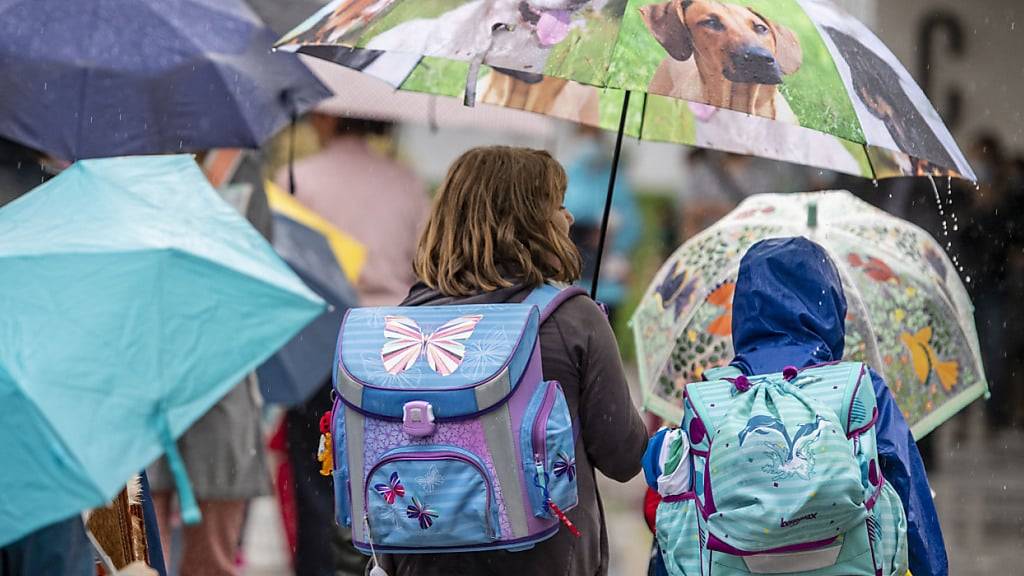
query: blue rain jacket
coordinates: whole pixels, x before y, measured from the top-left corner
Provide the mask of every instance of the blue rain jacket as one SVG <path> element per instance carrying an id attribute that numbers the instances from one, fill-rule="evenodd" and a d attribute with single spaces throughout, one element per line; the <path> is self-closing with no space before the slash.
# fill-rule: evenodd
<path id="1" fill-rule="evenodd" d="M 843 359 L 847 304 L 836 267 L 823 248 L 804 238 L 767 239 L 752 246 L 741 262 L 733 304 L 733 342 L 736 355 L 731 364 L 748 375 L 778 372 L 788 365 L 802 367 Z M 898 493 L 907 514 L 910 571 L 916 576 L 944 576 L 948 574 L 948 563 L 944 542 L 923 463 L 910 430 L 882 377 L 871 370 L 879 416 L 876 426 L 879 456 L 884 476 Z"/>

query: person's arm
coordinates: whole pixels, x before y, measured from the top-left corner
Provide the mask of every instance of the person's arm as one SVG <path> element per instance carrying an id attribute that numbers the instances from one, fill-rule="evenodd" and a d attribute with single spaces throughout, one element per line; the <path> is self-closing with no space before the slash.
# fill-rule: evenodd
<path id="1" fill-rule="evenodd" d="M 614 334 L 604 314 L 590 298 L 576 297 L 562 306 L 572 306 L 572 312 L 580 317 L 573 319 L 572 327 L 586 335 L 586 345 L 581 360 L 580 401 L 579 405 L 580 431 L 585 449 L 594 466 L 605 475 L 620 482 L 626 482 L 639 472 L 647 441 L 646 428 L 632 401 Z M 552 317 L 565 340 L 568 335 L 569 323 L 561 323 L 556 315 Z"/>
<path id="2" fill-rule="evenodd" d="M 916 576 L 948 576 L 948 561 L 941 528 L 924 466 L 911 431 L 884 380 L 872 370 L 871 374 L 878 410 L 876 429 L 878 452 L 883 476 L 897 492 L 907 516 L 907 532 L 910 572 Z"/>

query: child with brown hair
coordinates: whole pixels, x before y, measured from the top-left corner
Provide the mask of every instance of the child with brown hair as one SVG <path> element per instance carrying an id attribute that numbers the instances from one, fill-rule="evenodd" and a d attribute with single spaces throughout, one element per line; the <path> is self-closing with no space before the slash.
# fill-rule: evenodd
<path id="1" fill-rule="evenodd" d="M 571 283 L 580 277 L 580 257 L 569 237 L 572 215 L 562 206 L 567 183 L 565 171 L 547 152 L 522 148 L 490 147 L 469 150 L 454 162 L 435 199 L 429 221 L 421 239 L 414 267 L 420 282 L 413 287 L 403 306 L 519 303 L 544 282 Z M 647 436 L 643 423 L 632 402 L 615 339 L 604 313 L 590 298 L 580 295 L 568 299 L 540 326 L 539 335 L 544 378 L 561 382 L 576 435 L 576 473 L 579 506 L 565 513 L 581 534 L 578 538 L 566 529 L 526 551 L 399 555 L 382 556 L 382 564 L 390 575 L 516 574 L 600 575 L 607 574 L 609 542 L 596 484 L 595 469 L 622 483 L 638 474 Z"/>

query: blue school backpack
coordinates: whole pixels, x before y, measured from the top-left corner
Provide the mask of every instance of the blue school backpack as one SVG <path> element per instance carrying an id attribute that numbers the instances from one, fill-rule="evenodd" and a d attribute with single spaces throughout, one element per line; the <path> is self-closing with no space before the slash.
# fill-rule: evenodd
<path id="1" fill-rule="evenodd" d="M 329 423 L 328 452 L 333 448 L 333 475 L 338 523 L 352 528 L 353 543 L 362 553 L 433 553 L 527 549 L 556 533 L 562 520 L 576 533 L 563 513 L 577 505 L 575 438 L 566 400 L 558 382 L 543 379 L 538 328 L 562 302 L 585 292 L 578 288 L 561 289 L 544 284 L 520 304 L 459 305 L 349 309 L 341 327 L 334 369 L 335 400 Z"/>
<path id="2" fill-rule="evenodd" d="M 799 370 L 789 367 L 782 373 L 746 377 L 733 367 L 708 371 L 709 381 L 688 384 L 685 388 L 683 429 L 689 438 L 691 458 L 689 490 L 664 497 L 657 511 L 656 530 L 669 573 L 675 576 L 727 576 L 753 574 L 797 574 L 805 576 L 902 576 L 907 572 L 906 518 L 897 494 L 883 478 L 876 449 L 875 424 L 878 415 L 869 372 L 863 363 L 838 363 Z"/>

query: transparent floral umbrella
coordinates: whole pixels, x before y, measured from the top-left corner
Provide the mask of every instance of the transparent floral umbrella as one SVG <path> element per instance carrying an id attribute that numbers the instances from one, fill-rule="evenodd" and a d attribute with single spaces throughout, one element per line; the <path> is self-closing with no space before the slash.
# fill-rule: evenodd
<path id="1" fill-rule="evenodd" d="M 681 246 L 658 272 L 632 318 L 645 408 L 672 422 L 681 420 L 682 391 L 685 383 L 701 379 L 702 371 L 732 360 L 732 298 L 741 257 L 752 244 L 766 238 L 803 235 L 826 247 L 839 269 L 849 306 L 846 322 L 846 359 L 864 361 L 885 377 L 916 438 L 920 438 L 987 391 L 971 303 L 955 268 L 938 243 L 922 229 L 886 213 L 844 192 L 751 196 L 719 222 Z"/>

